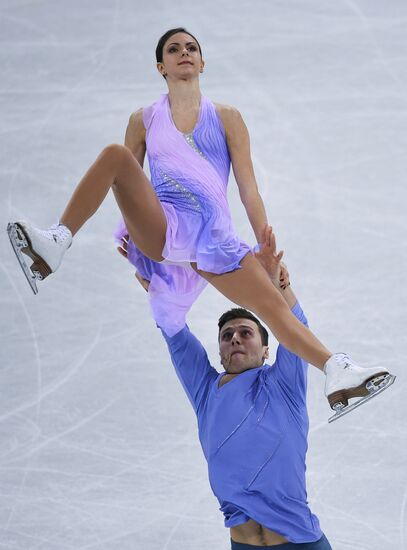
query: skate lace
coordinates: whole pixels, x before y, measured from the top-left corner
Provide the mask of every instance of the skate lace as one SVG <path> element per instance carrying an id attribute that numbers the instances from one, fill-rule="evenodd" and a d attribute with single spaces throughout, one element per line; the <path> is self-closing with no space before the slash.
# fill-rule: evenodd
<path id="1" fill-rule="evenodd" d="M 58 224 L 53 224 L 49 229 L 43 230 L 38 230 L 43 236 L 51 241 L 58 242 L 62 242 L 70 238 L 70 231 L 66 226 Z"/>
<path id="2" fill-rule="evenodd" d="M 338 353 L 334 355 L 336 356 L 335 357 L 337 364 L 346 369 L 354 367 L 355 365 L 347 354 L 343 353 Z"/>

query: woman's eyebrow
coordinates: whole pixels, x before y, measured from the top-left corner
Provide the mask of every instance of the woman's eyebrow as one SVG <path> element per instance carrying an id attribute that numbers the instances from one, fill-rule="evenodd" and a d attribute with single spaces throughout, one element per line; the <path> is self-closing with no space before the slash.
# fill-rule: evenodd
<path id="1" fill-rule="evenodd" d="M 188 42 L 186 44 L 187 46 L 193 44 L 197 44 L 193 41 Z M 171 43 L 167 46 L 175 45 L 179 45 L 178 46 L 182 44 L 178 43 L 174 42 L 176 43 Z"/>

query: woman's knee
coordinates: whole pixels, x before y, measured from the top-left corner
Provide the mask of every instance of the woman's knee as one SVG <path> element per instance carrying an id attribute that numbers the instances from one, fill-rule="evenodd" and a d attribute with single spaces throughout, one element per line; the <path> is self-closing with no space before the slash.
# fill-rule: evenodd
<path id="1" fill-rule="evenodd" d="M 133 155 L 130 150 L 126 146 L 119 144 L 110 144 L 103 149 L 100 155 L 100 157 L 104 159 L 106 163 L 116 170 L 114 172 L 119 172 L 125 162 L 134 161 Z"/>

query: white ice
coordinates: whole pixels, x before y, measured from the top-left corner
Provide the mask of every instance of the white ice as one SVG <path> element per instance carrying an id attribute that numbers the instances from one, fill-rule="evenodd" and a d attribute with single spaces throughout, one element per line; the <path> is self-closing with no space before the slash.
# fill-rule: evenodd
<path id="1" fill-rule="evenodd" d="M 238 107 L 250 130 L 255 169 L 269 215 L 290 270 L 294 288 L 316 334 L 335 351 L 347 350 L 361 365 L 385 365 L 398 376 L 395 385 L 378 398 L 332 425 L 326 424 L 330 411 L 323 394 L 324 377 L 311 367 L 309 382 L 310 432 L 308 462 L 308 487 L 310 504 L 335 550 L 407 550 L 407 385 L 405 381 L 407 237 L 406 209 L 407 139 L 407 3 L 403 0 L 255 0 L 251 1 L 71 0 L 0 0 L 1 202 L 0 329 L 0 548 L 6 550 L 219 550 L 229 548 L 229 536 L 207 481 L 206 466 L 198 443 L 194 415 L 170 364 L 164 344 L 149 315 L 145 293 L 137 286 L 131 267 L 116 253 L 111 235 L 120 214 L 112 196 L 77 237 L 59 272 L 40 285 L 40 294 L 34 297 L 17 265 L 5 231 L 7 221 L 26 217 L 41 227 L 56 222 L 75 184 L 105 144 L 122 141 L 130 112 L 155 100 L 166 88 L 155 68 L 154 51 L 157 39 L 167 28 L 185 24 L 201 41 L 206 62 L 201 89 L 211 99 Z M 216 319 L 230 304 L 208 288 L 189 316 L 191 327 L 206 345 L 213 363 L 217 366 Z M 240 237 L 254 241 L 232 178 L 229 197 Z"/>

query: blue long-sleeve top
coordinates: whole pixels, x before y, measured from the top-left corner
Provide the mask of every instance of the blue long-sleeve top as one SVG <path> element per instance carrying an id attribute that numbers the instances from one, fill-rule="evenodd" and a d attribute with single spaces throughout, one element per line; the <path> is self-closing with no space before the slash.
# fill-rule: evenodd
<path id="1" fill-rule="evenodd" d="M 301 543 L 317 541 L 322 535 L 318 519 L 311 511 L 308 505 L 305 480 L 308 425 L 308 416 L 306 407 L 307 363 L 279 344 L 274 364 L 246 370 L 219 388 L 219 381 L 225 373 L 219 373 L 210 365 L 205 349 L 186 326 L 171 338 L 163 332 L 176 372 L 197 416 L 200 443 L 207 461 L 210 484 L 224 515 L 226 527 L 233 527 L 252 519 L 269 529 L 283 535 L 290 542 Z M 298 301 L 292 309 L 295 316 L 307 326 L 307 321 Z"/>

